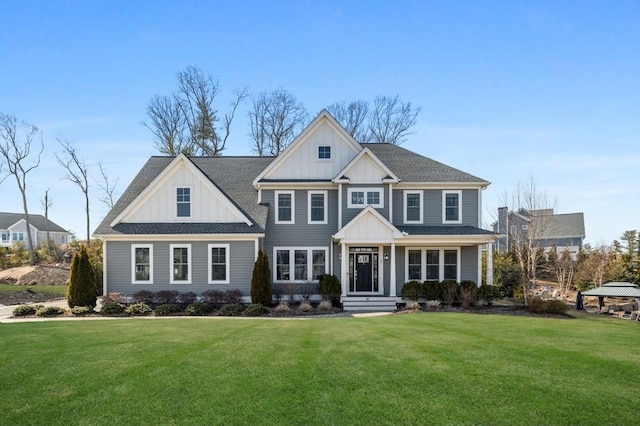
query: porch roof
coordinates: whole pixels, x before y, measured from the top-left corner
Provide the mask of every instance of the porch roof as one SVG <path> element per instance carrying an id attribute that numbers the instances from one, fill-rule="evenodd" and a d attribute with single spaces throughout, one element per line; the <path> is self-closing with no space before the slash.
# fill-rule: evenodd
<path id="1" fill-rule="evenodd" d="M 397 226 L 398 229 L 405 234 L 411 236 L 445 236 L 449 235 L 453 236 L 468 235 L 484 235 L 491 236 L 495 234 L 490 231 L 471 226 Z"/>

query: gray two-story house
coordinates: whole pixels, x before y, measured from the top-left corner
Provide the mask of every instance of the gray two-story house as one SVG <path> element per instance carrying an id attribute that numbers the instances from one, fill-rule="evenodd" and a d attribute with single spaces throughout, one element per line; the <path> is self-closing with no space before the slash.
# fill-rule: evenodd
<path id="1" fill-rule="evenodd" d="M 263 249 L 269 258 L 274 283 L 305 283 L 317 281 L 321 274 L 333 274 L 340 277 L 344 309 L 394 309 L 404 283 L 413 280 L 471 280 L 481 283 L 481 249 L 493 241 L 493 233 L 481 229 L 482 193 L 489 182 L 392 144 L 358 144 L 327 111 L 323 111 L 278 157 L 151 157 L 94 233 L 104 241 L 104 291 L 131 294 L 140 290 L 174 290 L 200 292 L 211 289 L 241 289 L 249 301 L 251 274 L 259 250 Z"/>

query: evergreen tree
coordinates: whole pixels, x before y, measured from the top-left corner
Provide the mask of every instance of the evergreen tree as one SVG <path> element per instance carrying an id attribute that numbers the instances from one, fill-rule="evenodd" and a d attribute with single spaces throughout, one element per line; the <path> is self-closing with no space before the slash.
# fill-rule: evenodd
<path id="1" fill-rule="evenodd" d="M 69 307 L 80 306 L 88 306 L 92 308 L 96 306 L 97 295 L 94 275 L 87 251 L 86 246 L 83 244 L 78 252 L 74 254 L 72 261 L 70 273 L 69 284 L 67 290 L 67 299 Z"/>
<path id="2" fill-rule="evenodd" d="M 252 303 L 267 305 L 271 303 L 272 297 L 272 290 L 271 275 L 268 258 L 264 251 L 260 250 L 253 271 L 251 283 L 251 293 Z"/>

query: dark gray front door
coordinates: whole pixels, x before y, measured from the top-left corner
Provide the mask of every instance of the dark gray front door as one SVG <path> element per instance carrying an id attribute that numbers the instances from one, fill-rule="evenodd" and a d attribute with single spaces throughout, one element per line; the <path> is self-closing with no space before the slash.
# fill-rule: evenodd
<path id="1" fill-rule="evenodd" d="M 372 269 L 373 264 L 372 259 L 372 253 L 355 253 L 356 289 L 357 292 L 368 292 L 372 291 L 373 276 Z"/>

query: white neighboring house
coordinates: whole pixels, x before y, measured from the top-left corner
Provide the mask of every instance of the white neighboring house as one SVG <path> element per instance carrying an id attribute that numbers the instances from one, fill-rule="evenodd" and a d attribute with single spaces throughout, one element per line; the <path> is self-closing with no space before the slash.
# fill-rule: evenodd
<path id="1" fill-rule="evenodd" d="M 27 227 L 24 213 L 16 213 L 0 212 L 0 247 L 11 247 L 15 242 L 20 241 L 28 245 Z M 47 229 L 51 239 L 58 245 L 64 244 L 70 242 L 71 238 L 71 234 L 62 227 L 41 215 L 30 214 L 29 217 L 31 230 L 30 234 L 34 242 L 34 247 L 39 247 L 42 243 L 46 241 Z"/>

